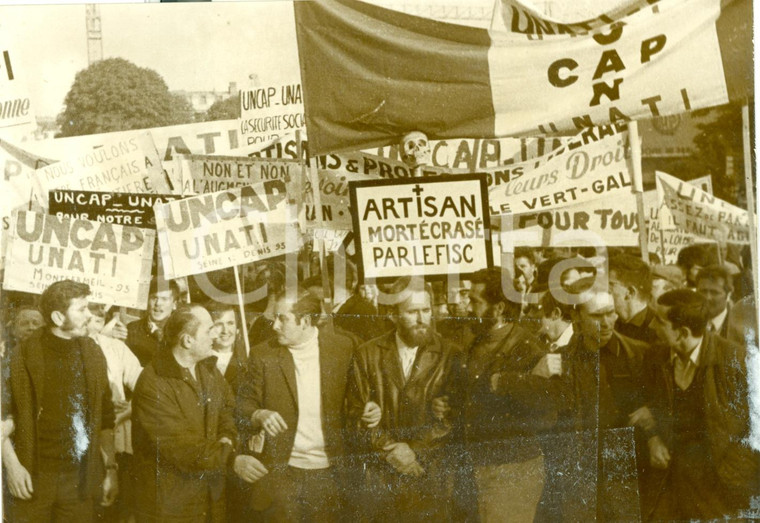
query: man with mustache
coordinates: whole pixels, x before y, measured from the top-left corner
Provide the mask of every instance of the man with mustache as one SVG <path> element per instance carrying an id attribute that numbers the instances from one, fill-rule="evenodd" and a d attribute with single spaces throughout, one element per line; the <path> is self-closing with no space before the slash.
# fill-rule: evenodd
<path id="1" fill-rule="evenodd" d="M 420 279 L 401 278 L 393 284 L 388 293 L 395 301 L 392 314 L 395 329 L 360 346 L 355 352 L 348 392 L 349 421 L 358 431 L 359 445 L 369 457 L 366 470 L 367 520 L 374 521 L 441 521 L 451 518 L 449 506 L 451 493 L 447 486 L 453 471 L 444 457 L 452 434 L 452 422 L 433 413 L 432 400 L 440 396 L 453 396 L 460 352 L 457 347 L 434 332 L 432 324 L 432 289 Z M 361 418 L 366 402 L 376 402 L 382 410 L 380 426 L 368 429 L 362 429 Z"/>

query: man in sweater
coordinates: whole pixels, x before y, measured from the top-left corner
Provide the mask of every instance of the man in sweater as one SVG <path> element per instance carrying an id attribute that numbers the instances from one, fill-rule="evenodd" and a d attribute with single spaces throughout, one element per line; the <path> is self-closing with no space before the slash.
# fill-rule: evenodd
<path id="1" fill-rule="evenodd" d="M 63 279 L 49 286 L 41 296 L 40 308 L 47 326 L 36 331 L 23 341 L 10 355 L 10 395 L 4 396 L 3 417 L 13 416 L 16 427 L 13 437 L 4 439 L 2 445 L 7 484 L 13 497 L 9 512 L 12 521 L 23 522 L 54 521 L 91 521 L 96 496 L 104 506 L 112 504 L 118 492 L 117 467 L 114 455 L 114 412 L 104 356 L 93 340 L 87 337 L 89 286 Z"/>
<path id="2" fill-rule="evenodd" d="M 660 297 L 657 304 L 655 326 L 657 333 L 670 350 L 656 355 L 651 361 L 651 371 L 646 374 L 649 403 L 656 421 L 654 433 L 648 440 L 649 456 L 652 465 L 662 471 L 656 484 L 656 500 L 646 518 L 661 520 L 703 520 L 736 517 L 739 511 L 748 507 L 750 498 L 758 493 L 760 482 L 760 454 L 745 443 L 750 431 L 745 349 L 707 330 L 708 314 L 705 298 L 690 290 L 681 289 L 668 292 Z"/>
<path id="3" fill-rule="evenodd" d="M 306 291 L 298 291 L 296 295 L 280 295 L 275 298 L 273 326 L 276 336 L 252 349 L 246 371 L 241 378 L 238 394 L 237 419 L 249 451 L 259 458 L 270 472 L 267 476 L 253 485 L 250 495 L 252 513 L 245 519 L 260 521 L 336 521 L 340 517 L 347 485 L 343 482 L 346 461 L 345 420 L 345 394 L 354 343 L 351 338 L 316 326 L 321 310 L 320 299 Z"/>

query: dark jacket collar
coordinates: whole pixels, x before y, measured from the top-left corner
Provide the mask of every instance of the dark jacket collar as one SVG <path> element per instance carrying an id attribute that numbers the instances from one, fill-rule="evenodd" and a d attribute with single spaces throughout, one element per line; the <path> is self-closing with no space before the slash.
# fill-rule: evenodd
<path id="1" fill-rule="evenodd" d="M 153 361 L 154 368 L 157 375 L 164 377 L 179 379 L 183 379 L 184 375 L 182 366 L 176 361 L 170 348 L 161 346 L 157 351 Z M 197 363 L 197 365 L 209 368 L 216 366 L 216 356 L 211 356 Z"/>

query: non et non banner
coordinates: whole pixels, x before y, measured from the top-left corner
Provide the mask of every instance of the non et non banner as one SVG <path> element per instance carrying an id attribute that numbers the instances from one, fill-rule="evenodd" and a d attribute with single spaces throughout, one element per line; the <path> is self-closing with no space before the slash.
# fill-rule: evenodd
<path id="1" fill-rule="evenodd" d="M 178 159 L 182 176 L 182 189 L 181 193 L 185 195 L 210 193 L 278 179 L 288 182 L 292 178 L 296 176 L 296 170 L 300 168 L 299 163 L 295 160 L 251 158 L 235 156 L 205 155 L 180 155 Z"/>
<path id="2" fill-rule="evenodd" d="M 17 211 L 13 217 L 3 285 L 4 289 L 39 294 L 53 282 L 68 279 L 88 284 L 91 290 L 91 301 L 140 309 L 146 309 L 155 241 L 155 232 L 134 227 L 67 217 L 60 217 L 29 211 Z"/>

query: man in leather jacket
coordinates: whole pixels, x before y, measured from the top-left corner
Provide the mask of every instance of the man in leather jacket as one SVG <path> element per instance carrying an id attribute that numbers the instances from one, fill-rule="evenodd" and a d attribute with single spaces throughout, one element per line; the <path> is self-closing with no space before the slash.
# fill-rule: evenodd
<path id="1" fill-rule="evenodd" d="M 355 353 L 348 389 L 349 420 L 357 431 L 360 448 L 367 452 L 366 490 L 368 498 L 364 504 L 368 509 L 367 518 L 372 521 L 398 521 L 402 516 L 404 521 L 438 521 L 449 519 L 450 481 L 453 469 L 445 459 L 446 444 L 451 438 L 452 424 L 448 418 L 434 415 L 431 407 L 434 398 L 454 393 L 460 350 L 432 330 L 432 290 L 420 281 L 404 278 L 393 284 L 390 294 L 396 300 L 392 315 L 395 329 L 360 346 Z M 360 418 L 364 407 L 369 400 L 379 404 L 382 411 L 381 424 L 373 429 L 362 430 Z"/>

